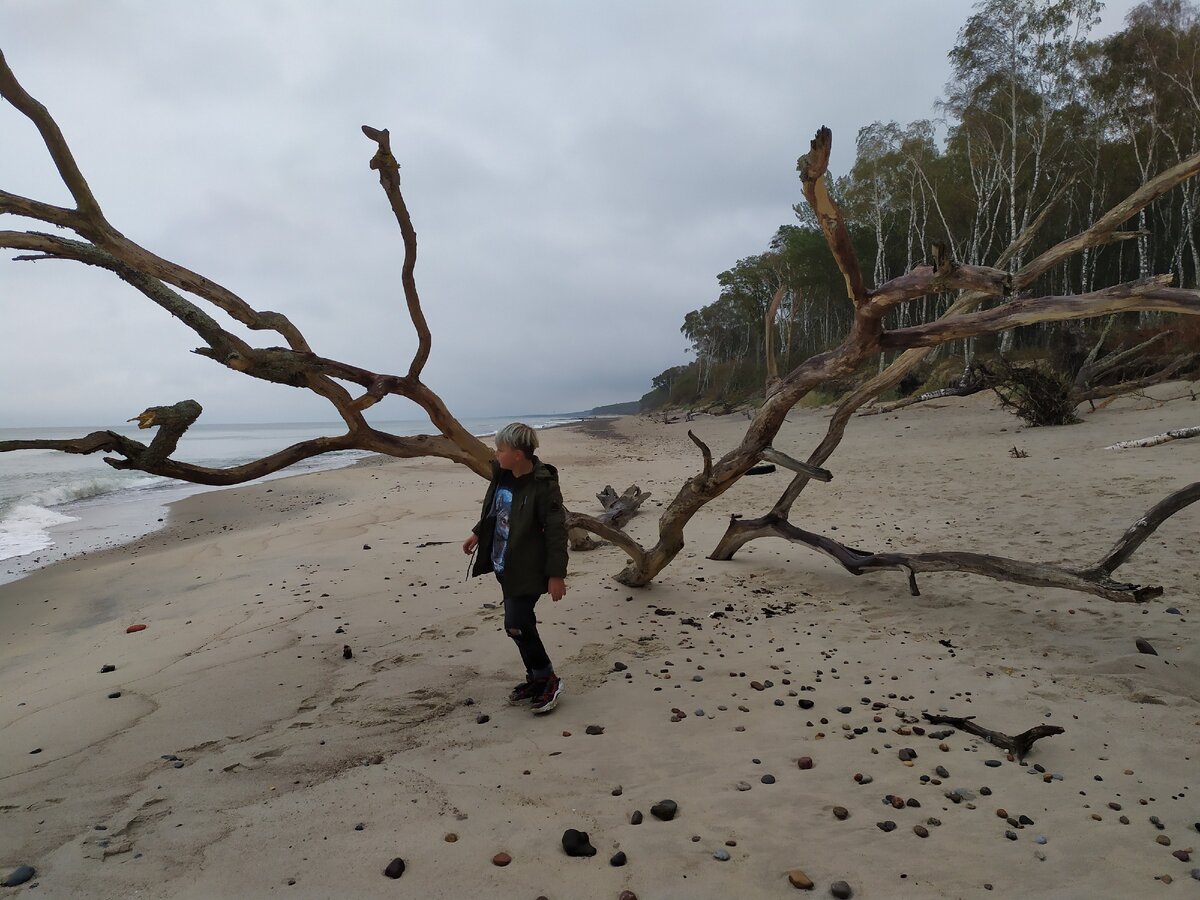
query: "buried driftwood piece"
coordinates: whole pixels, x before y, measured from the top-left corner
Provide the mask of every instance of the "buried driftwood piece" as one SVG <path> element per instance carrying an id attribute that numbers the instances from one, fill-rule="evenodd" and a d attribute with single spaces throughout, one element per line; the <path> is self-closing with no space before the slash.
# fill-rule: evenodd
<path id="1" fill-rule="evenodd" d="M 627 488 L 622 494 L 618 495 L 611 485 L 607 485 L 601 492 L 596 495 L 605 512 L 598 516 L 599 520 L 617 528 L 621 528 L 638 513 L 640 505 L 652 495 L 648 492 L 644 492 L 635 484 Z"/>
<path id="2" fill-rule="evenodd" d="M 1156 435 L 1140 439 L 1119 442 L 1104 448 L 1106 450 L 1113 450 L 1150 447 L 1177 440 L 1200 436 L 1200 426 L 1172 430 Z"/>
<path id="3" fill-rule="evenodd" d="M 1014 736 L 982 727 L 974 723 L 974 717 L 957 717 L 922 713 L 923 717 L 932 725 L 949 725 L 962 731 L 981 737 L 989 743 L 1013 754 L 1018 762 L 1022 761 L 1037 740 L 1065 733 L 1062 727 L 1050 725 L 1040 725 Z"/>

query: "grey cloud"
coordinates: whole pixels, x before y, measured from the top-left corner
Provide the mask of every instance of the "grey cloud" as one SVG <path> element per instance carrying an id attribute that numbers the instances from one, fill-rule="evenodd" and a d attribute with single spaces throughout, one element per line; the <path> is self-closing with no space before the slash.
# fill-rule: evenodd
<path id="1" fill-rule="evenodd" d="M 948 72 L 945 56 L 970 5 L 932 0 L 823 4 L 798 2 L 388 3 L 207 2 L 9 0 L 0 10 L 0 41 L 19 79 L 55 113 L 112 222 L 142 244 L 224 283 L 257 307 L 285 311 L 321 352 L 381 370 L 404 371 L 415 345 L 398 284 L 402 252 L 398 231 L 368 163 L 372 148 L 357 130 L 363 122 L 391 129 L 420 243 L 417 277 L 435 339 L 426 379 L 461 416 L 567 410 L 638 397 L 656 372 L 685 360 L 682 315 L 716 297 L 716 275 L 739 258 L 760 251 L 800 197 L 793 165 L 820 124 L 835 129 L 834 172 L 851 165 L 856 129 L 874 120 L 927 118 Z M 67 263 L 0 263 L 0 425 L 121 422 L 147 406 L 193 396 L 206 406 L 206 421 L 330 420 L 328 406 L 300 391 L 252 382 L 188 352 L 197 341 L 186 329 L 106 273 L 72 271 Z M 69 202 L 30 124 L 6 107 L 0 110 L 0 187 L 58 203 Z M 413 405 L 392 400 L 373 411 L 373 419 L 415 417 Z M 1110 5 L 1105 24 L 1113 28 L 1133 2 Z"/>

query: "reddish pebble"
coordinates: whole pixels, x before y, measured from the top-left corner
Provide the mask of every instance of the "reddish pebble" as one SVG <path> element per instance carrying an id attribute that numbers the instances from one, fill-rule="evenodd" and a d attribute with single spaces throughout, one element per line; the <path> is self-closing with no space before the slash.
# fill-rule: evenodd
<path id="1" fill-rule="evenodd" d="M 625 890 L 627 891 L 622 891 L 617 900 L 638 900 L 637 895 L 631 891 Z"/>
<path id="2" fill-rule="evenodd" d="M 562 734 L 563 737 L 569 737 L 573 734 L 569 731 L 563 731 Z"/>
<path id="3" fill-rule="evenodd" d="M 803 756 L 798 759 L 798 768 L 802 770 L 807 770 L 812 769 L 814 764 L 812 758 L 807 756 Z"/>
<path id="4" fill-rule="evenodd" d="M 135 624 L 130 626 L 126 628 L 126 633 L 134 633 L 139 632 L 146 629 L 147 626 L 144 624 Z"/>
<path id="5" fill-rule="evenodd" d="M 504 852 L 500 852 L 493 857 L 492 861 L 495 866 L 502 867 L 509 865 L 511 863 L 512 859 L 510 855 Z"/>

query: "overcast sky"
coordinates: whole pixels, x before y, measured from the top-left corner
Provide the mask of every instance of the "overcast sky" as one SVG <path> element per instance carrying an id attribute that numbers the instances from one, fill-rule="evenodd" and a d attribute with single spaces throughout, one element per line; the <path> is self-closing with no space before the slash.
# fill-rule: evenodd
<path id="1" fill-rule="evenodd" d="M 0 9 L 0 44 L 22 84 L 54 113 L 108 218 L 133 241 L 223 283 L 257 308 L 283 311 L 302 329 L 317 352 L 382 372 L 404 373 L 416 344 L 399 284 L 403 245 L 369 160 L 375 147 L 358 130 L 363 123 L 389 128 L 420 245 L 416 274 L 434 342 L 424 379 L 460 417 L 568 411 L 639 398 L 655 373 L 686 360 L 679 328 L 685 313 L 717 298 L 717 273 L 763 248 L 802 196 L 794 165 L 821 124 L 834 129 L 833 173 L 851 166 L 856 130 L 872 121 L 929 118 L 948 74 L 946 55 L 971 6 L 961 0 L 597 2 L 212 0 L 5 0 Z M 335 419 L 325 402 L 302 391 L 255 381 L 190 353 L 199 338 L 112 275 L 67 262 L 14 263 L 0 257 L 0 425 L 116 424 L 149 407 L 193 397 L 205 406 L 204 423 Z M 0 189 L 71 206 L 33 126 L 5 104 L 0 110 Z M 371 410 L 375 421 L 417 417 L 417 407 L 394 398 Z M 1133 0 L 1111 0 L 1102 31 L 1119 28 Z M 0 228 L 38 227 L 6 215 Z"/>

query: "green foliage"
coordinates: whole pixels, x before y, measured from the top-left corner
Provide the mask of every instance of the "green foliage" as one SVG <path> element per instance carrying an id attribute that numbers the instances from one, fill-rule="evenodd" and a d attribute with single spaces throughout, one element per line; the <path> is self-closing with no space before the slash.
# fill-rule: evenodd
<path id="1" fill-rule="evenodd" d="M 943 242 L 960 262 L 989 265 L 1055 196 L 1056 200 L 1033 241 L 1006 264 L 1012 270 L 1069 235 L 1075 234 L 1157 172 L 1200 150 L 1200 12 L 1189 0 L 1147 0 L 1129 13 L 1126 29 L 1098 41 L 1088 38 L 1102 4 L 1097 0 L 978 0 L 949 53 L 953 75 L 939 104 L 945 117 L 944 142 L 931 122 L 874 122 L 859 131 L 851 172 L 827 184 L 843 212 L 864 273 L 876 286 L 922 264 L 933 242 Z M 695 359 L 654 379 L 672 403 L 735 402 L 764 388 L 767 370 L 765 339 L 769 327 L 780 374 L 843 341 L 853 321 L 844 283 L 811 210 L 798 203 L 795 222 L 781 226 L 761 253 L 741 259 L 717 277 L 717 298 L 686 315 L 681 330 Z M 1195 287 L 1200 266 L 1200 185 L 1186 183 L 1155 202 L 1125 228 L 1145 232 L 1137 238 L 1086 251 L 1044 274 L 1030 290 L 1042 294 L 1081 293 L 1158 272 L 1174 273 L 1178 286 Z M 999 340 L 1006 356 L 1038 358 L 1055 343 L 1059 328 L 1051 324 L 1023 328 Z M 921 390 L 938 387 L 944 372 L 962 373 L 966 357 L 994 352 L 998 340 L 989 337 L 945 348 Z M 893 310 L 884 323 L 889 329 L 936 319 L 954 298 L 942 295 L 923 298 Z M 1114 340 L 1125 330 L 1152 331 L 1163 327 L 1157 314 L 1122 316 Z M 776 292 L 781 292 L 780 308 L 769 326 L 765 315 Z M 1100 324 L 1083 325 L 1083 341 L 1094 341 Z"/>

